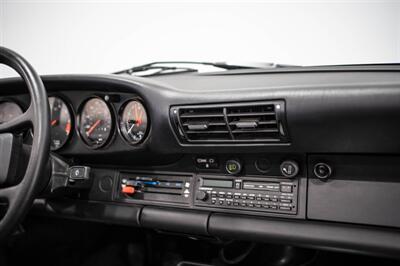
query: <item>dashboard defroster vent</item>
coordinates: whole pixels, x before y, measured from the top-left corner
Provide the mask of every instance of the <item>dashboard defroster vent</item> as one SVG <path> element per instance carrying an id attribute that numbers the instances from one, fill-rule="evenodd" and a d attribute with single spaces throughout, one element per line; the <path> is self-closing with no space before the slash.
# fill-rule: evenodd
<path id="1" fill-rule="evenodd" d="M 285 119 L 285 105 L 284 101 L 269 101 L 267 102 L 235 103 L 227 104 L 184 106 L 175 106 L 171 108 L 171 118 L 177 134 L 182 143 L 275 143 L 279 143 L 288 142 Z"/>

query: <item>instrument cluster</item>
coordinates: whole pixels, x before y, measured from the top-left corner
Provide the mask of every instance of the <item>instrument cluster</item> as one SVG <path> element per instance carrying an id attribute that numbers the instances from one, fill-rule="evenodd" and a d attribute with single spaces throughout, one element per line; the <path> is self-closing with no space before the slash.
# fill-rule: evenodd
<path id="1" fill-rule="evenodd" d="M 54 151 L 61 149 L 68 144 L 68 143 L 75 128 L 80 140 L 88 147 L 92 149 L 98 149 L 110 144 L 113 138 L 120 136 L 125 142 L 131 145 L 137 145 L 144 141 L 149 129 L 149 118 L 145 107 L 140 99 L 136 98 L 131 98 L 124 102 L 117 108 L 108 101 L 108 97 L 93 96 L 86 99 L 78 106 L 76 115 L 71 104 L 63 97 L 59 95 L 52 95 L 48 97 L 50 114 L 51 140 L 51 150 Z M 13 100 L 9 99 L 0 101 L 0 123 L 7 122 L 24 113 L 25 107 Z M 34 134 L 31 130 L 29 134 Z"/>

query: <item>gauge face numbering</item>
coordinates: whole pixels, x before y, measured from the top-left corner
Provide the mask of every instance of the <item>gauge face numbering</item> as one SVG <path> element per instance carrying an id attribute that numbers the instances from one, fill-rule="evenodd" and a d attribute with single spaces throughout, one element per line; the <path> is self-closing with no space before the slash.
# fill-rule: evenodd
<path id="1" fill-rule="evenodd" d="M 71 132 L 72 125 L 71 118 L 71 114 L 65 102 L 61 99 L 57 97 L 49 97 L 48 99 L 50 107 L 50 114 L 51 118 L 50 122 L 51 130 L 51 150 L 58 150 L 66 143 Z"/>
<path id="2" fill-rule="evenodd" d="M 108 106 L 105 101 L 100 98 L 90 98 L 84 105 L 80 114 L 79 129 L 80 134 L 85 143 L 92 147 L 96 148 L 105 145 L 111 136 L 112 129 L 113 125 L 112 115 L 110 110 Z"/>
<path id="3" fill-rule="evenodd" d="M 125 104 L 120 115 L 120 129 L 121 133 L 125 140 L 131 144 L 136 144 L 142 141 L 146 134 L 148 126 L 148 119 L 146 111 L 142 103 L 136 100 L 131 100 Z"/>
<path id="4" fill-rule="evenodd" d="M 9 121 L 23 114 L 23 112 L 20 106 L 14 102 L 9 101 L 5 101 L 0 103 L 0 123 L 8 122 Z"/>

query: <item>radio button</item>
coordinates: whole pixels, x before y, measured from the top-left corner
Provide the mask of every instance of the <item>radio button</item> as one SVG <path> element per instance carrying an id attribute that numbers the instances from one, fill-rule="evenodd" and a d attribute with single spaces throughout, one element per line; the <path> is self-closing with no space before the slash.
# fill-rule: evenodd
<path id="1" fill-rule="evenodd" d="M 280 187 L 280 191 L 283 193 L 292 193 L 293 191 L 293 187 L 290 185 L 281 185 Z"/>
<path id="2" fill-rule="evenodd" d="M 280 199 L 280 202 L 285 203 L 292 203 L 292 200 L 290 199 Z"/>
<path id="3" fill-rule="evenodd" d="M 234 184 L 234 188 L 238 190 L 241 189 L 242 185 L 242 181 L 240 180 L 235 180 Z"/>

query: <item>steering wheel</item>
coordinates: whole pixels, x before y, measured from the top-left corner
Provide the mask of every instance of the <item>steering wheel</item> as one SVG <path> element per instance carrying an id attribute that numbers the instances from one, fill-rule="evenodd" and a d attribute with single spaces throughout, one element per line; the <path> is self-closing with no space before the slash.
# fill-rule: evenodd
<path id="1" fill-rule="evenodd" d="M 23 57 L 11 50 L 0 46 L 0 63 L 8 66 L 15 70 L 23 79 L 29 91 L 31 100 L 29 108 L 21 115 L 7 122 L 0 124 L 0 199 L 7 201 L 7 210 L 0 222 L 0 240 L 3 240 L 19 223 L 30 208 L 33 202 L 36 193 L 40 184 L 41 177 L 44 173 L 49 156 L 50 150 L 50 143 L 49 108 L 46 91 L 42 81 L 40 77 L 32 67 Z M 22 179 L 19 183 L 10 183 L 6 174 L 13 169 L 9 168 L 21 167 L 21 165 L 11 166 L 13 162 L 12 155 L 18 152 L 18 148 L 16 144 L 17 133 L 31 127 L 34 133 L 30 155 L 25 172 Z"/>

